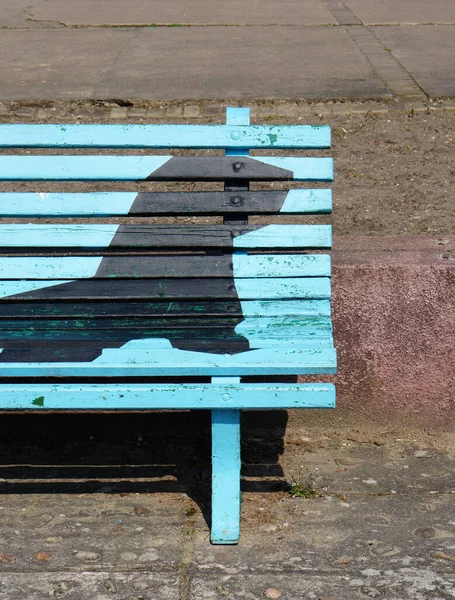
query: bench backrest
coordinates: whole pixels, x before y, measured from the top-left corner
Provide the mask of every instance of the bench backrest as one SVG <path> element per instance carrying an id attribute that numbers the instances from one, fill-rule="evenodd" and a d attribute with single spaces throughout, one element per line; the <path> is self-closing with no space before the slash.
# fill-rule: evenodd
<path id="1" fill-rule="evenodd" d="M 326 189 L 266 187 L 260 184 L 251 189 L 250 182 L 287 181 L 295 182 L 330 181 L 334 175 L 331 158 L 274 155 L 276 150 L 324 149 L 330 146 L 329 127 L 249 125 L 248 109 L 228 109 L 228 125 L 0 125 L 0 147 L 31 149 L 28 153 L 0 155 L 0 180 L 9 184 L 0 194 L 0 216 L 9 220 L 0 224 L 0 347 L 28 349 L 28 360 L 57 360 L 55 350 L 84 344 L 83 356 L 90 360 L 87 342 L 103 347 L 118 347 L 133 338 L 164 337 L 181 349 L 233 354 L 255 346 L 266 318 L 286 317 L 305 316 L 316 319 L 314 336 L 309 319 L 307 337 L 313 344 L 330 342 L 330 257 L 306 252 L 331 247 L 330 225 L 263 223 L 268 217 L 331 212 L 331 191 Z M 287 341 L 290 327 L 276 330 L 276 344 Z M 157 155 L 155 149 L 180 149 L 177 155 Z M 327 324 L 327 337 L 319 336 L 324 318 Z M 209 182 L 224 182 L 211 192 Z M 260 155 L 248 156 L 249 150 L 261 150 Z M 198 155 L 188 155 L 187 149 L 199 150 Z M 49 356 L 43 355 L 42 344 L 49 348 Z M 84 155 L 72 149 L 88 148 Z M 101 155 L 94 149 L 109 149 Z M 155 222 L 164 216 L 168 222 Z M 206 149 L 218 151 L 208 155 Z"/>

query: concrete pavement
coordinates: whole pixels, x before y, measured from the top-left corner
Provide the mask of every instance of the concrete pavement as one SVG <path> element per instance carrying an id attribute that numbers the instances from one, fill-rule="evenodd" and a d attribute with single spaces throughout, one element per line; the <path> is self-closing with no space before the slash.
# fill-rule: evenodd
<path id="1" fill-rule="evenodd" d="M 121 99 L 174 100 L 235 98 L 312 99 L 344 98 L 349 99 L 422 99 L 455 95 L 455 4 L 450 0 L 439 0 L 429 3 L 424 0 L 385 0 L 379 3 L 374 0 L 281 0 L 278 7 L 276 0 L 216 2 L 172 0 L 150 2 L 146 0 L 99 0 L 95 3 L 88 0 L 5 0 L 0 7 L 0 50 L 7 58 L 0 66 L 0 100 Z"/>
<path id="2" fill-rule="evenodd" d="M 280 598 L 284 600 L 444 600 L 455 597 L 454 550 L 455 538 L 453 465 L 455 454 L 453 435 L 377 424 L 374 429 L 358 420 L 352 425 L 340 419 L 339 413 L 326 413 L 320 422 L 310 413 L 305 427 L 288 427 L 285 444 L 282 439 L 283 410 L 266 420 L 257 411 L 244 416 L 242 534 L 239 546 L 210 546 L 208 535 L 210 463 L 208 449 L 210 427 L 207 413 L 181 414 L 171 421 L 168 415 L 103 415 L 3 416 L 5 431 L 0 448 L 1 465 L 0 600 L 40 600 L 45 597 L 70 600 L 199 600 Z M 314 499 L 294 497 L 289 491 L 292 481 L 317 491 Z"/>

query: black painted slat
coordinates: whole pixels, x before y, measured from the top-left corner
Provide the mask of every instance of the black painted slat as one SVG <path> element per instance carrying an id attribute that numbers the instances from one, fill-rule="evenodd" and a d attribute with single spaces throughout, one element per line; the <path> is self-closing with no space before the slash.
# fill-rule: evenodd
<path id="1" fill-rule="evenodd" d="M 32 301 L 26 302 L 0 302 L 0 323 L 5 319 L 17 318 L 22 319 L 28 319 L 32 317 L 49 317 L 53 319 L 62 318 L 102 318 L 125 317 L 160 317 L 164 316 L 175 317 L 206 317 L 227 315 L 233 317 L 242 317 L 241 304 L 237 301 L 210 301 L 188 302 L 183 301 L 165 302 L 136 302 L 132 301 L 116 302 L 106 302 L 92 301 L 74 303 L 66 302 L 45 303 Z"/>
<path id="2" fill-rule="evenodd" d="M 196 277 L 202 278 L 211 277 L 231 277 L 233 273 L 232 256 L 228 254 L 217 256 L 205 255 L 139 256 L 108 256 L 104 257 L 94 277 L 99 278 L 187 278 Z"/>
<path id="3" fill-rule="evenodd" d="M 46 300 L 50 301 L 61 300 L 107 300 L 143 299 L 156 300 L 175 299 L 179 300 L 192 299 L 204 300 L 209 299 L 237 299 L 237 293 L 233 279 L 221 279 L 208 278 L 204 279 L 172 279 L 160 280 L 144 279 L 140 280 L 122 279 L 115 280 L 91 279 L 75 281 L 22 293 L 7 298 Z"/>
<path id="4" fill-rule="evenodd" d="M 83 331 L 92 330 L 139 329 L 140 331 L 150 329 L 165 329 L 194 330 L 195 328 L 216 329 L 229 327 L 234 328 L 243 318 L 227 317 L 195 317 L 191 318 L 154 318 L 140 317 L 92 319 L 44 319 L 40 318 L 30 319 L 2 320 L 1 332 L 7 330 L 24 332 L 24 336 L 28 335 L 28 332 L 56 330 L 70 330 Z"/>
<path id="5" fill-rule="evenodd" d="M 148 176 L 145 180 L 165 180 L 169 181 L 188 180 L 222 181 L 228 179 L 241 179 L 270 181 L 277 180 L 292 180 L 294 176 L 292 171 L 260 162 L 260 156 L 255 159 L 240 156 L 174 156 Z"/>
<path id="6" fill-rule="evenodd" d="M 157 214 L 162 215 L 190 214 L 195 215 L 213 215 L 229 213 L 256 214 L 278 214 L 287 195 L 287 191 L 246 191 L 242 190 L 237 192 L 233 191 L 219 192 L 149 192 L 139 193 L 129 212 L 130 215 L 139 215 L 144 216 Z"/>
<path id="7" fill-rule="evenodd" d="M 120 225 L 110 244 L 109 248 L 138 248 L 142 247 L 153 248 L 183 248 L 187 249 L 216 248 L 232 248 L 232 240 L 234 236 L 257 230 L 264 225 L 242 226 L 214 225 L 200 225 L 175 224 L 171 225 Z"/>

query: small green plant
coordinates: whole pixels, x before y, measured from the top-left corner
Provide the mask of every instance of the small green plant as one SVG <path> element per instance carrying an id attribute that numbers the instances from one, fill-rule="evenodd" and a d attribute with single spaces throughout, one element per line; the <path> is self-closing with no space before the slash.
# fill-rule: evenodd
<path id="1" fill-rule="evenodd" d="M 187 509 L 185 513 L 187 517 L 189 517 L 193 516 L 197 513 L 197 509 L 195 507 L 191 507 Z"/>
<path id="2" fill-rule="evenodd" d="M 294 497 L 304 498 L 307 499 L 311 499 L 316 497 L 320 494 L 314 487 L 313 489 L 311 482 L 304 483 L 302 482 L 293 482 L 289 490 L 289 494 Z"/>

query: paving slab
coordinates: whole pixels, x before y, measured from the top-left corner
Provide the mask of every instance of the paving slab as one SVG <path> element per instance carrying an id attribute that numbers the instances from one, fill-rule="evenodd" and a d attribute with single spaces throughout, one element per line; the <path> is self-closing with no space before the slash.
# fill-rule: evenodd
<path id="1" fill-rule="evenodd" d="M 58 572 L 77 572 L 88 570 L 99 572 L 115 571 L 166 572 L 175 574 L 181 558 L 181 546 L 184 535 L 185 503 L 183 496 L 166 495 L 166 501 L 157 494 L 61 494 L 9 494 L 2 497 L 0 534 L 2 553 L 11 559 L 0 562 L 0 572 L 32 572 L 41 573 L 48 568 Z M 40 491 L 46 490 L 46 484 L 41 482 Z"/>
<path id="2" fill-rule="evenodd" d="M 254 27 L 242 28 L 210 27 L 173 28 L 78 29 L 4 30 L 0 39 L 0 50 L 10 58 L 0 66 L 0 81 L 7 82 L 2 87 L 1 99 L 127 98 L 146 99 L 253 98 L 358 96 L 363 97 L 389 97 L 390 93 L 345 31 L 340 28 L 329 28 L 323 37 L 317 29 L 305 28 L 305 34 L 298 28 Z M 24 52 L 24 48 L 33 48 L 32 52 Z M 339 48 L 334 56 L 333 47 Z"/>
<path id="3" fill-rule="evenodd" d="M 390 24 L 394 23 L 407 24 L 430 23 L 436 24 L 451 23 L 455 23 L 455 3 L 450 0 L 417 0 L 382 0 L 379 2 L 376 0 L 345 0 L 344 5 L 349 8 L 362 23 L 367 24 Z"/>
<path id="4" fill-rule="evenodd" d="M 96 90 L 98 97 L 118 97 L 128 89 L 129 97 L 142 98 L 185 98 L 189 99 L 233 97 L 238 98 L 277 98 L 281 97 L 324 98 L 336 96 L 389 97 L 389 92 L 345 31 L 340 28 L 329 28 L 322 37 L 318 29 L 308 28 L 254 27 L 244 28 L 161 28 L 141 31 L 116 61 L 114 68 L 108 70 Z M 334 54 L 335 46 L 339 50 Z"/>
<path id="5" fill-rule="evenodd" d="M 49 99 L 81 99 L 94 97 L 96 88 L 108 66 L 113 64 L 120 50 L 132 40 L 137 32 L 126 29 L 121 31 L 105 30 L 76 30 L 52 29 L 30 30 L 12 30 L 4 29 L 0 38 L 0 51 L 9 58 L 0 64 L 0 80 L 2 84 L 1 97 L 18 100 L 27 98 L 36 100 Z M 128 97 L 128 90 L 122 89 L 122 93 Z"/>
<path id="6" fill-rule="evenodd" d="M 380 40 L 412 75 L 420 86 L 432 97 L 455 95 L 455 28 L 447 25 L 440 25 L 436 26 L 407 26 L 374 27 L 375 34 Z"/>
<path id="7" fill-rule="evenodd" d="M 157 598 L 161 600 L 179 600 L 178 580 L 175 576 L 158 573 L 133 573 L 129 574 L 104 572 L 98 573 L 87 571 L 79 573 L 44 572 L 40 574 L 23 572 L 10 574 L 3 574 L 0 586 L 0 599 L 5 600 L 41 600 L 45 598 L 64 598 L 79 600 L 91 599 L 96 600 L 111 600 L 115 598 L 134 600 L 151 600 Z"/>
<path id="8" fill-rule="evenodd" d="M 135 24 L 176 24 L 271 25 L 302 25 L 333 24 L 337 22 L 320 0 L 307 0 L 303 3 L 299 0 L 280 0 L 279 11 L 275 0 L 251 0 L 246 3 L 242 0 L 233 0 L 229 2 L 208 2 L 204 0 L 192 0 L 191 2 L 179 0 L 160 0 L 152 2 L 148 0 L 99 0 L 95 3 L 91 0 L 80 0 L 70 3 L 64 0 L 32 0 L 28 4 L 27 16 L 32 20 L 27 22 L 27 26 L 33 26 L 34 21 L 54 21 L 70 25 Z M 0 22 L 2 19 L 2 11 L 0 7 Z"/>
<path id="9" fill-rule="evenodd" d="M 26 19 L 25 18 L 24 10 L 31 4 L 28 0 L 2 0 L 0 7 L 0 26 L 7 26 L 13 23 L 16 19 L 20 18 L 22 20 Z"/>

